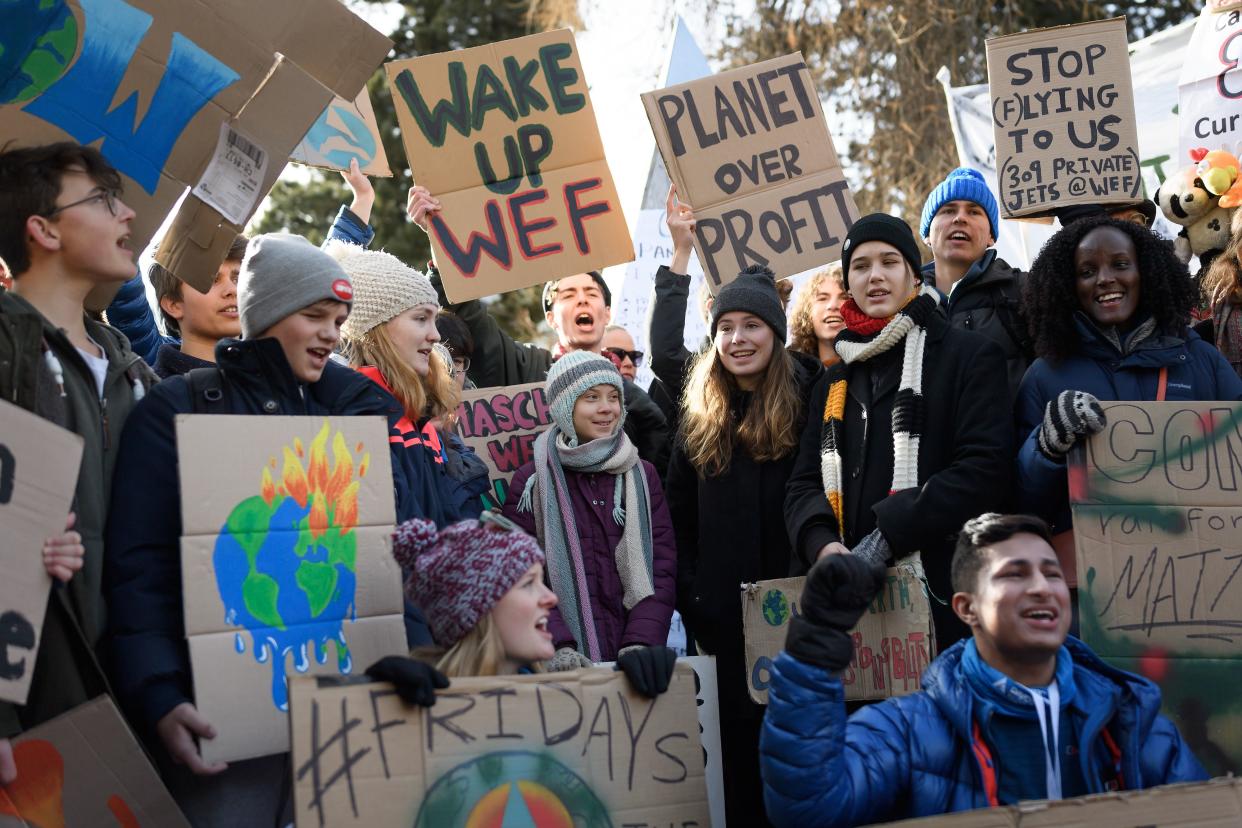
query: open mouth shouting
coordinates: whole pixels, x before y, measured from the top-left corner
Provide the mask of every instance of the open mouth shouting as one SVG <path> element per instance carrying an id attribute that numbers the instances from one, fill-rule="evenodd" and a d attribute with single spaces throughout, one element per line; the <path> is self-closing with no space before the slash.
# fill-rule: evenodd
<path id="1" fill-rule="evenodd" d="M 593 330 L 596 321 L 594 315 L 587 311 L 583 311 L 576 314 L 573 320 L 575 325 L 579 330 L 588 331 Z"/>
<path id="2" fill-rule="evenodd" d="M 536 630 L 550 642 L 552 639 L 552 634 L 548 628 L 549 618 L 546 614 L 538 619 L 535 625 Z"/>
<path id="3" fill-rule="evenodd" d="M 317 347 L 306 349 L 310 358 L 312 366 L 317 369 L 323 369 L 330 358 L 332 352 L 330 348 Z"/>

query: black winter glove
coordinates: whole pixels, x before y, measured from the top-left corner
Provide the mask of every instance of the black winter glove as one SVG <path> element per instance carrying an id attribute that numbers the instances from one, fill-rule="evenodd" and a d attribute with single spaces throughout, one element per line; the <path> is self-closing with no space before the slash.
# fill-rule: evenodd
<path id="1" fill-rule="evenodd" d="M 802 593 L 800 614 L 791 621 L 786 640 L 786 652 L 801 661 L 835 671 L 843 670 L 853 658 L 853 643 L 849 634 L 885 583 L 885 569 L 855 555 L 833 554 L 819 560 L 810 570 Z"/>
<path id="2" fill-rule="evenodd" d="M 449 679 L 442 673 L 427 663 L 403 656 L 389 656 L 381 659 L 369 667 L 365 672 L 369 677 L 378 681 L 386 681 L 394 684 L 400 698 L 407 703 L 427 707 L 435 705 L 435 689 L 445 689 L 449 687 Z"/>
<path id="3" fill-rule="evenodd" d="M 1106 417 L 1097 398 L 1087 392 L 1065 390 L 1046 405 L 1044 419 L 1038 437 L 1038 446 L 1041 453 L 1054 462 L 1063 462 L 1066 455 L 1077 441 L 1101 431 L 1106 424 Z"/>
<path id="4" fill-rule="evenodd" d="M 634 645 L 624 648 L 619 652 L 614 669 L 623 671 L 630 683 L 637 692 L 648 698 L 653 698 L 667 691 L 675 668 L 676 654 L 673 649 L 663 646 L 651 646 Z"/>

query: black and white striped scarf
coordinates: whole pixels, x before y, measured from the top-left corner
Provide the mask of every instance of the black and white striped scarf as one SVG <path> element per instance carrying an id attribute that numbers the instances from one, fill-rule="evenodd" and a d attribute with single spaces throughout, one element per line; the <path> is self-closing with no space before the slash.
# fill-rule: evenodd
<path id="1" fill-rule="evenodd" d="M 918 486 L 918 456 L 920 439 L 925 420 L 925 404 L 922 392 L 922 384 L 927 321 L 937 310 L 939 296 L 933 288 L 925 283 L 907 305 L 887 321 L 878 331 L 868 329 L 881 322 L 864 316 L 852 299 L 847 300 L 842 311 L 848 326 L 837 336 L 835 350 L 845 363 L 864 362 L 905 340 L 901 378 L 892 413 L 891 424 L 894 448 L 894 471 L 890 493 Z M 842 461 L 840 449 L 844 436 L 843 420 L 848 380 L 843 378 L 831 384 L 823 414 L 821 433 L 821 477 L 826 496 L 836 517 L 839 534 L 844 538 Z"/>

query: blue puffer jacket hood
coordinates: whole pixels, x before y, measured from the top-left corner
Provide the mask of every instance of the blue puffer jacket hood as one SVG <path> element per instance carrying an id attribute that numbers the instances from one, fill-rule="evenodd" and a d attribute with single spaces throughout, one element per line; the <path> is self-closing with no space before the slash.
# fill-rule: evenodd
<path id="1" fill-rule="evenodd" d="M 922 676 L 922 691 L 864 707 L 846 721 L 842 681 L 832 673 L 780 653 L 774 664 L 760 747 L 767 815 L 776 826 L 849 826 L 989 807 L 981 759 L 974 749 L 974 723 L 989 716 L 989 709 L 970 689 L 959 665 L 966 642 L 959 642 L 932 662 Z M 1084 776 L 1092 793 L 1102 791 L 1117 769 L 1102 767 L 1100 739 L 1105 728 L 1120 751 L 1120 776 L 1128 790 L 1208 778 L 1170 720 L 1159 713 L 1160 691 L 1151 681 L 1105 664 L 1082 643 L 1070 637 L 1066 642 L 1074 662 L 1075 697 L 1068 710 L 1076 720 Z"/>

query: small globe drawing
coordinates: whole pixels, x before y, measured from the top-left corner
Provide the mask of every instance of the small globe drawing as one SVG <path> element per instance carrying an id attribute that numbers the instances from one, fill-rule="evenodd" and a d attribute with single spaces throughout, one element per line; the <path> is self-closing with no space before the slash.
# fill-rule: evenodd
<path id="1" fill-rule="evenodd" d="M 762 611 L 765 621 L 772 626 L 778 627 L 784 624 L 789 618 L 789 606 L 787 598 L 780 589 L 770 589 L 764 595 L 762 602 Z"/>

